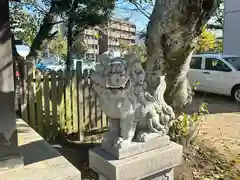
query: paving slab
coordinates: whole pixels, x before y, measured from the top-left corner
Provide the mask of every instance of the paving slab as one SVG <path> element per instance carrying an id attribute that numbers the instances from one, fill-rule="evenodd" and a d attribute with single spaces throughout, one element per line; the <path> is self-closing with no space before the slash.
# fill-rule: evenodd
<path id="1" fill-rule="evenodd" d="M 13 169 L 5 172 L 0 172 L 0 180 L 81 180 L 81 174 L 79 170 L 74 167 L 71 163 L 56 150 L 22 120 L 18 119 L 17 121 L 18 137 L 19 144 L 21 152 L 24 158 L 24 167 L 18 168 Z"/>

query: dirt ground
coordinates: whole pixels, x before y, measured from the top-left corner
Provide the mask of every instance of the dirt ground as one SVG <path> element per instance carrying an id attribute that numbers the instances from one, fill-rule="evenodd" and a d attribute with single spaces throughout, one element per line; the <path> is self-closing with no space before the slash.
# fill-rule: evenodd
<path id="1" fill-rule="evenodd" d="M 240 104 L 236 104 L 232 99 L 227 97 L 214 95 L 205 95 L 202 93 L 197 93 L 194 98 L 193 103 L 187 108 L 187 113 L 196 112 L 199 106 L 203 101 L 208 104 L 209 114 L 205 117 L 200 129 L 198 137 L 195 144 L 190 147 L 188 151 L 184 153 L 184 163 L 176 169 L 176 180 L 196 180 L 200 179 L 209 180 L 240 180 Z M 81 171 L 84 179 L 97 179 L 95 174 L 88 167 L 88 149 L 99 144 L 65 144 L 63 148 L 57 148 L 67 159 Z"/>
<path id="2" fill-rule="evenodd" d="M 200 104 L 203 102 L 207 103 L 209 112 L 204 118 L 199 131 L 199 135 L 194 145 L 189 148 L 188 152 L 185 152 L 185 160 L 183 164 L 176 169 L 176 180 L 187 180 L 198 179 L 213 180 L 217 179 L 228 180 L 240 180 L 240 104 L 235 103 L 231 98 L 227 97 L 201 93 L 197 93 L 194 98 L 192 104 L 188 107 L 187 112 L 188 113 L 196 112 Z"/>
<path id="3" fill-rule="evenodd" d="M 205 145 L 209 146 L 218 150 L 220 154 L 224 155 L 227 160 L 232 161 L 236 160 L 240 160 L 240 104 L 236 103 L 229 97 L 220 96 L 209 94 L 204 97 L 203 93 L 196 94 L 193 102 L 188 109 L 188 112 L 194 111 L 199 105 L 203 101 L 207 103 L 209 111 L 209 114 L 205 117 L 201 127 L 198 139 L 199 140 L 205 143 Z M 239 166 L 240 169 L 240 163 Z"/>

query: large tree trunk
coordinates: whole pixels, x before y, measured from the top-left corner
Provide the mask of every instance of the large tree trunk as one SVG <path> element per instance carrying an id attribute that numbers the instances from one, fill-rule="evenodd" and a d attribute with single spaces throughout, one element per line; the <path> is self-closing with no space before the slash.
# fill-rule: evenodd
<path id="1" fill-rule="evenodd" d="M 202 26 L 207 23 L 213 13 L 220 4 L 220 0 L 156 0 L 154 8 L 148 25 L 146 42 L 147 54 L 147 59 L 146 66 L 148 87 L 150 92 L 153 92 L 159 83 L 157 76 L 165 74 L 166 77 L 167 88 L 165 94 L 165 99 L 167 103 L 173 107 L 174 111 L 178 114 L 187 104 L 191 102 L 192 92 L 188 82 L 187 75 L 189 65 L 198 37 L 201 33 Z"/>

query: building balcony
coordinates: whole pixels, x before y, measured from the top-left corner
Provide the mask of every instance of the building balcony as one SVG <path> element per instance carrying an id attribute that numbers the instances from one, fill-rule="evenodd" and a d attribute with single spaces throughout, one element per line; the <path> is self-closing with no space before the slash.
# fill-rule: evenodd
<path id="1" fill-rule="evenodd" d="M 108 44 L 111 45 L 115 46 L 119 46 L 119 42 L 109 41 Z"/>
<path id="2" fill-rule="evenodd" d="M 131 27 L 130 29 L 129 27 L 129 31 L 132 32 L 136 32 L 136 29 Z"/>
<path id="3" fill-rule="evenodd" d="M 120 37 L 120 33 L 113 32 L 109 32 L 109 36 L 111 37 L 118 38 Z"/>
<path id="4" fill-rule="evenodd" d="M 119 24 L 110 24 L 110 26 L 108 27 L 115 29 L 121 29 L 121 25 Z"/>
<path id="5" fill-rule="evenodd" d="M 98 31 L 90 29 L 86 29 L 85 32 L 86 35 L 95 35 L 99 32 Z"/>
<path id="6" fill-rule="evenodd" d="M 99 50 L 97 49 L 92 48 L 88 48 L 87 53 L 91 54 L 95 54 L 98 53 Z"/>
<path id="7" fill-rule="evenodd" d="M 121 38 L 124 39 L 131 40 L 135 40 L 137 38 L 135 36 L 127 35 L 122 35 Z"/>
<path id="8" fill-rule="evenodd" d="M 129 31 L 130 28 L 126 26 L 122 26 L 121 29 L 121 30 L 125 31 Z"/>
<path id="9" fill-rule="evenodd" d="M 85 43 L 88 44 L 98 44 L 98 40 L 94 39 L 85 39 Z"/>

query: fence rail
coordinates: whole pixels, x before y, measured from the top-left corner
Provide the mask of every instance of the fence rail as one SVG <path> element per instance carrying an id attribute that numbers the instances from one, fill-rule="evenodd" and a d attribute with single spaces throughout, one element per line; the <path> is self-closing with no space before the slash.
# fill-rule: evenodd
<path id="1" fill-rule="evenodd" d="M 81 62 L 77 63 L 76 71 L 71 71 L 67 77 L 64 71 L 53 72 L 48 73 L 48 72 L 43 73 L 32 68 L 27 68 L 27 77 L 25 77 L 23 82 L 15 77 L 15 84 L 18 91 L 18 104 L 21 116 L 28 124 L 47 140 L 51 139 L 59 135 L 59 133 L 64 133 L 68 134 L 77 133 L 80 141 L 85 133 L 97 130 L 101 132 L 106 129 L 108 121 L 106 116 L 99 107 L 98 97 L 92 88 L 93 84 L 89 77 L 88 71 L 86 71 L 82 74 Z"/>

